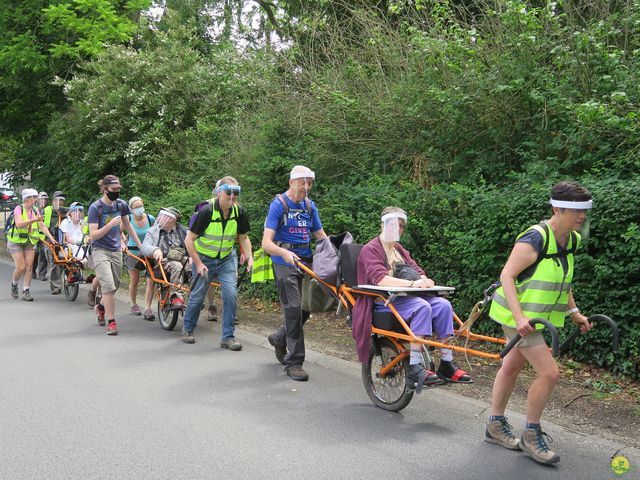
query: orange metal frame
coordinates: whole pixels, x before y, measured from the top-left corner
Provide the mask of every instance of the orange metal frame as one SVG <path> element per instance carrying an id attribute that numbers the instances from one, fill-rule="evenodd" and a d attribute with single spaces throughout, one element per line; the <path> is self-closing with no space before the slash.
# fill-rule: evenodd
<path id="1" fill-rule="evenodd" d="M 70 250 L 67 250 L 67 246 L 62 244 L 53 244 L 43 240 L 43 242 L 47 248 L 51 251 L 54 263 L 55 264 L 64 267 L 71 274 L 82 271 L 85 268 L 81 261 L 73 256 Z M 61 249 L 64 257 L 60 256 L 56 250 Z"/>
<path id="2" fill-rule="evenodd" d="M 171 294 L 170 289 L 167 289 L 165 295 L 162 297 L 162 287 L 172 287 L 185 293 L 187 295 L 190 291 L 189 287 L 181 284 L 176 284 L 172 283 L 167 279 L 167 275 L 161 262 L 157 262 L 161 277 L 158 277 L 148 258 L 149 257 L 139 257 L 132 253 L 127 248 L 125 251 L 127 255 L 139 261 L 144 264 L 150 279 L 154 284 L 158 286 L 156 294 L 162 310 L 168 302 Z M 220 284 L 216 282 L 211 282 L 210 285 L 219 288 Z"/>
<path id="3" fill-rule="evenodd" d="M 372 326 L 372 332 L 390 339 L 396 346 L 401 353 L 381 369 L 380 373 L 383 377 L 410 354 L 403 342 L 418 343 L 432 347 L 445 348 L 475 356 L 495 360 L 500 360 L 499 353 L 491 353 L 441 342 L 416 337 L 394 306 L 382 293 L 375 293 L 341 285 L 336 287 L 318 278 L 316 274 L 308 267 L 301 263 L 297 263 L 297 267 L 330 290 L 333 295 L 349 310 L 356 304 L 356 295 L 366 295 L 375 297 L 385 302 L 398 322 L 404 329 L 406 333 L 384 330 Z M 458 330 L 463 323 L 461 319 L 454 313 L 454 320 L 458 326 L 454 331 L 454 337 L 464 337 L 472 341 L 484 341 L 501 345 L 506 345 L 506 339 L 482 335 L 474 333 L 467 329 L 461 332 Z"/>

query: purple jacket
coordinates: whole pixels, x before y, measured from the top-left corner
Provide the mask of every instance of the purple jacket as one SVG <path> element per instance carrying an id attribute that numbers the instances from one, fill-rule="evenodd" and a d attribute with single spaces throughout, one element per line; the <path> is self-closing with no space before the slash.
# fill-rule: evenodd
<path id="1" fill-rule="evenodd" d="M 387 261 L 387 257 L 379 237 L 375 237 L 362 248 L 359 256 L 357 266 L 357 280 L 359 285 L 377 285 L 388 274 L 390 267 Z M 360 295 L 357 300 L 352 312 L 352 335 L 355 341 L 359 360 L 363 363 L 367 362 L 370 348 L 372 317 L 375 297 L 368 295 Z M 421 275 L 427 275 L 414 261 L 407 250 L 399 244 L 395 244 L 395 248 L 407 264 L 417 269 Z"/>

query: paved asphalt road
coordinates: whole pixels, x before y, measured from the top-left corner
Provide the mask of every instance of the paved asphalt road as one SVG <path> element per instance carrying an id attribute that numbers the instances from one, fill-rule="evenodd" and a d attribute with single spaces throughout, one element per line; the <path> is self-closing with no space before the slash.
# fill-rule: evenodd
<path id="1" fill-rule="evenodd" d="M 48 293 L 48 284 L 36 280 L 32 288 L 33 304 L 9 298 L 10 264 L 0 261 L 0 479 L 350 479 L 538 479 L 605 480 L 615 477 L 609 466 L 610 458 L 622 445 L 602 439 L 575 434 L 554 425 L 546 426 L 563 458 L 558 467 L 542 467 L 523 455 L 481 441 L 486 403 L 467 399 L 454 394 L 461 386 L 430 391 L 415 398 L 403 412 L 395 415 L 372 406 L 362 386 L 359 366 L 310 352 L 306 365 L 312 379 L 307 383 L 296 383 L 286 378 L 265 339 L 240 330 L 238 336 L 246 348 L 238 353 L 219 349 L 219 327 L 202 321 L 196 332 L 197 344 L 183 345 L 177 332 L 165 332 L 155 323 L 121 315 L 120 336 L 107 337 L 84 302 L 84 291 L 74 304 Z M 633 470 L 617 479 L 640 479 L 640 455 L 637 450 L 625 449 Z M 512 423 L 519 428 L 523 417 L 512 413 Z M 118 302 L 117 312 L 127 312 L 127 305 Z"/>

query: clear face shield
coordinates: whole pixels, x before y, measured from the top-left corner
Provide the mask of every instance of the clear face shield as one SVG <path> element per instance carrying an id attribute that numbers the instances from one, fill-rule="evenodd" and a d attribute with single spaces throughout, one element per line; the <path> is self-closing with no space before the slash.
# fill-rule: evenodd
<path id="1" fill-rule="evenodd" d="M 73 223 L 76 224 L 80 222 L 84 216 L 84 208 L 81 206 L 73 206 L 71 207 L 70 208 L 69 215 Z"/>
<path id="2" fill-rule="evenodd" d="M 49 200 L 45 197 L 39 197 L 37 202 L 39 207 L 42 209 L 44 209 L 47 205 L 47 201 Z"/>
<path id="3" fill-rule="evenodd" d="M 217 187 L 215 191 L 217 192 L 219 200 L 223 202 L 231 205 L 237 201 L 241 191 L 240 185 L 228 184 L 224 184 Z"/>
<path id="4" fill-rule="evenodd" d="M 176 216 L 172 213 L 168 211 L 164 210 L 160 210 L 160 211 L 156 219 L 155 225 L 158 225 L 162 229 L 166 231 L 170 231 L 176 224 Z"/>
<path id="5" fill-rule="evenodd" d="M 402 212 L 393 212 L 383 215 L 381 219 L 382 223 L 382 228 L 381 239 L 385 242 L 398 242 L 406 224 L 407 216 Z"/>
<path id="6" fill-rule="evenodd" d="M 65 198 L 63 197 L 57 197 L 52 200 L 52 208 L 54 211 L 58 211 L 60 208 L 64 206 Z"/>
<path id="7" fill-rule="evenodd" d="M 315 173 L 309 169 L 297 172 L 292 172 L 290 175 L 290 180 L 294 180 L 294 184 L 296 185 L 296 194 L 304 194 L 304 198 L 309 198 L 309 193 L 313 185 L 315 178 Z"/>
<path id="8" fill-rule="evenodd" d="M 568 201 L 551 199 L 550 203 L 552 207 L 557 208 L 564 209 L 564 217 L 572 223 L 571 228 L 580 233 L 583 240 L 589 238 L 590 232 L 590 221 L 592 206 L 592 200 L 584 201 Z"/>

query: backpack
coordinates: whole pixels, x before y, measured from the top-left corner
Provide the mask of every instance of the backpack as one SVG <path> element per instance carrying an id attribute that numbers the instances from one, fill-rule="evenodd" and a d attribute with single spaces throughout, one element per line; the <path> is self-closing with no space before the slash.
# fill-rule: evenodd
<path id="1" fill-rule="evenodd" d="M 188 224 L 188 228 L 190 231 L 194 224 L 198 214 L 200 210 L 204 207 L 209 203 L 210 203 L 210 200 L 206 200 L 208 201 L 201 202 L 197 204 L 194 208 L 194 212 L 190 218 Z"/>
<path id="2" fill-rule="evenodd" d="M 571 247 L 564 252 L 560 253 L 550 254 L 548 253 L 550 236 L 549 233 L 549 225 L 544 221 L 538 225 L 544 230 L 544 243 L 541 251 L 540 251 L 536 260 L 533 264 L 525 269 L 534 272 L 540 262 L 545 259 L 552 259 L 557 263 L 559 263 L 559 258 L 574 254 L 578 248 L 578 239 L 575 231 L 570 232 L 570 239 Z"/>
<path id="3" fill-rule="evenodd" d="M 13 232 L 16 227 L 15 222 L 15 209 L 11 211 L 11 212 L 5 223 L 4 232 L 5 238 L 11 234 L 12 236 Z M 33 208 L 34 214 L 39 215 L 39 210 L 34 206 Z M 20 215 L 22 215 L 22 205 L 19 205 L 20 209 Z"/>
<path id="4" fill-rule="evenodd" d="M 97 202 L 97 206 L 96 206 L 98 213 L 98 225 L 100 225 L 100 222 L 103 216 L 103 204 L 99 199 Z M 115 205 L 117 209 L 120 213 L 122 216 L 122 209 L 124 205 L 127 205 L 125 201 L 121 199 L 117 199 L 115 202 Z"/>
<path id="5" fill-rule="evenodd" d="M 5 223 L 4 228 L 4 232 L 5 238 L 9 236 L 11 234 L 13 234 L 13 230 L 15 229 L 15 209 L 11 211 L 11 212 Z M 19 207 L 22 209 L 22 206 Z M 22 215 L 22 211 L 21 209 L 21 213 Z"/>
<path id="6" fill-rule="evenodd" d="M 283 207 L 284 211 L 281 219 L 279 225 L 288 225 L 288 218 L 289 208 L 288 203 L 285 198 L 283 194 L 277 194 L 276 197 L 281 203 Z M 306 209 L 304 211 L 311 217 L 311 221 L 313 221 L 312 214 L 312 207 L 310 199 L 307 197 L 305 197 L 305 205 Z"/>

